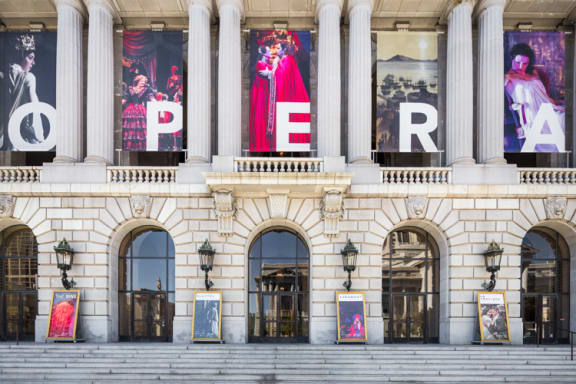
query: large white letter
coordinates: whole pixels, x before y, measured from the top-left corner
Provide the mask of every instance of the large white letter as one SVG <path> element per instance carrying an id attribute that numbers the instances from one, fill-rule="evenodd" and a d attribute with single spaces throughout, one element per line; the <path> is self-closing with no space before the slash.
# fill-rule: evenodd
<path id="1" fill-rule="evenodd" d="M 56 109 L 47 103 L 41 102 L 30 102 L 21 106 L 14 111 L 8 123 L 8 135 L 11 142 L 15 149 L 19 151 L 49 151 L 56 147 L 56 138 L 55 131 L 58 127 L 55 127 L 56 117 Z M 22 120 L 30 114 L 44 114 L 48 120 L 50 127 L 47 137 L 41 142 L 33 144 L 26 141 L 22 137 L 20 129 Z M 41 119 L 33 119 L 38 121 Z"/>
<path id="2" fill-rule="evenodd" d="M 549 144 L 555 145 L 558 152 L 565 152 L 565 135 L 562 129 L 557 112 L 555 112 L 551 103 L 545 103 L 541 105 L 530 130 L 526 130 L 526 140 L 520 152 L 536 152 L 536 145 Z M 550 133 L 543 133 L 544 124 L 548 123 Z"/>
<path id="3" fill-rule="evenodd" d="M 425 152 L 438 152 L 437 146 L 434 143 L 430 135 L 437 127 L 437 110 L 432 105 L 424 103 L 400 103 L 399 134 L 399 152 L 411 152 L 411 135 L 417 135 L 417 136 Z M 426 115 L 427 121 L 421 124 L 412 124 L 412 114 L 419 113 Z"/>
<path id="4" fill-rule="evenodd" d="M 159 134 L 175 133 L 182 129 L 182 107 L 179 103 L 167 101 L 153 101 L 147 103 L 147 124 L 146 147 L 146 151 L 158 151 Z M 173 117 L 172 121 L 165 123 L 160 123 L 160 112 L 170 112 Z"/>
<path id="5" fill-rule="evenodd" d="M 310 151 L 310 143 L 290 143 L 289 138 L 291 133 L 306 133 L 310 134 L 310 122 L 290 122 L 289 119 L 291 113 L 310 114 L 310 103 L 294 102 L 276 102 L 276 151 L 284 151 L 305 152 Z"/>

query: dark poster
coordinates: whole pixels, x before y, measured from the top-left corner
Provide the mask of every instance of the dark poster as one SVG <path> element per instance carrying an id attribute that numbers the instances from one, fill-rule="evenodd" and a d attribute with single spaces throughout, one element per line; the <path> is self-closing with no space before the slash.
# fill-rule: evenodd
<path id="1" fill-rule="evenodd" d="M 207 292 L 194 292 L 194 299 L 193 320 L 192 333 L 192 339 L 199 341 L 217 341 L 221 340 L 221 316 L 222 292 Z"/>
<path id="2" fill-rule="evenodd" d="M 311 144 L 310 121 L 310 31 L 263 30 L 250 32 L 250 77 L 251 81 L 249 125 L 250 152 L 309 152 Z"/>
<path id="3" fill-rule="evenodd" d="M 183 117 L 182 101 L 183 95 L 183 78 L 182 74 L 183 60 L 183 39 L 181 31 L 174 31 L 160 32 L 148 31 L 123 31 L 123 38 L 122 129 L 122 148 L 126 151 L 182 151 L 182 137 Z"/>
<path id="4" fill-rule="evenodd" d="M 77 323 L 80 294 L 80 290 L 63 290 L 61 291 L 53 291 L 51 301 L 49 317 L 49 324 L 46 337 L 48 339 L 57 339 L 72 340 L 76 338 Z"/>
<path id="5" fill-rule="evenodd" d="M 54 151 L 56 144 L 56 56 L 57 34 L 53 32 L 5 32 L 0 34 L 0 58 L 1 62 L 0 75 L 0 149 L 7 151 Z"/>
<path id="6" fill-rule="evenodd" d="M 351 341 L 355 342 L 362 341 L 367 341 L 366 322 L 365 301 L 363 292 L 346 293 L 337 291 L 336 296 L 337 301 L 338 341 Z"/>
<path id="7" fill-rule="evenodd" d="M 505 105 L 504 152 L 565 152 L 566 135 L 565 114 L 566 75 L 565 70 L 565 37 L 563 32 L 506 32 L 504 36 L 505 66 Z"/>
<path id="8" fill-rule="evenodd" d="M 509 325 L 508 318 L 506 300 L 504 292 L 478 292 L 478 311 L 481 337 L 481 341 L 510 341 Z"/>

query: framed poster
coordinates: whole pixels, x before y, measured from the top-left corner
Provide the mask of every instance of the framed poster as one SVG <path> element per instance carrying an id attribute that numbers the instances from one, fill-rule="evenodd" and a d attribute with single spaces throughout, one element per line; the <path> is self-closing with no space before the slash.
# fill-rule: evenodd
<path id="1" fill-rule="evenodd" d="M 487 292 L 478 292 L 478 313 L 480 333 L 482 342 L 487 341 L 492 342 L 510 342 L 510 337 L 509 324 L 505 292 Z"/>
<path id="2" fill-rule="evenodd" d="M 365 292 L 336 292 L 337 315 L 338 337 L 338 342 L 367 342 L 365 301 Z"/>
<path id="3" fill-rule="evenodd" d="M 221 318 L 222 296 L 222 292 L 212 291 L 199 291 L 194 293 L 193 321 L 192 328 L 192 341 L 221 341 Z"/>
<path id="4" fill-rule="evenodd" d="M 46 337 L 46 339 L 57 340 L 76 340 L 76 335 L 79 303 L 80 299 L 80 290 L 57 290 L 52 292 L 51 302 L 49 316 L 49 322 Z"/>

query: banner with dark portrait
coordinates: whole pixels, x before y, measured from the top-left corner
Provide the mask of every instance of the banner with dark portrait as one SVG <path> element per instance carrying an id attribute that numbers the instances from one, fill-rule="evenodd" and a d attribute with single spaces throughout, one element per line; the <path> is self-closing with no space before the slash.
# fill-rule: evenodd
<path id="1" fill-rule="evenodd" d="M 310 118 L 310 31 L 259 30 L 250 32 L 250 77 L 251 81 L 249 122 L 250 152 L 309 152 L 311 145 Z"/>
<path id="2" fill-rule="evenodd" d="M 53 32 L 5 32 L 0 34 L 0 58 L 1 62 L 0 75 L 0 149 L 7 151 L 55 151 L 56 141 L 56 56 L 57 34 Z"/>
<path id="3" fill-rule="evenodd" d="M 505 105 L 504 148 L 505 152 L 565 152 L 566 137 L 565 112 L 566 75 L 565 70 L 565 37 L 563 32 L 506 32 L 504 36 L 505 84 Z"/>
<path id="4" fill-rule="evenodd" d="M 437 106 L 438 94 L 438 53 L 437 34 L 433 32 L 378 32 L 377 41 L 377 68 L 376 103 L 377 107 L 376 124 L 376 151 L 381 152 L 437 152 L 438 120 Z"/>
<path id="5" fill-rule="evenodd" d="M 126 151 L 182 151 L 182 137 L 183 117 L 182 101 L 183 95 L 183 37 L 181 31 L 123 31 L 122 131 L 122 149 Z"/>
<path id="6" fill-rule="evenodd" d="M 336 292 L 338 338 L 338 342 L 350 342 L 367 341 L 368 339 L 366 328 L 365 292 Z"/>

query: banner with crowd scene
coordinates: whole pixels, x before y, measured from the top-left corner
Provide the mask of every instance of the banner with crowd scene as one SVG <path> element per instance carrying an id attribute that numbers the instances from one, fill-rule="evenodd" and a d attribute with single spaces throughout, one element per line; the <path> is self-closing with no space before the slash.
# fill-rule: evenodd
<path id="1" fill-rule="evenodd" d="M 80 296 L 80 290 L 57 290 L 52 292 L 51 302 L 49 314 L 49 322 L 47 330 L 46 338 L 49 339 L 72 340 L 76 339 L 77 325 Z"/>
<path id="2" fill-rule="evenodd" d="M 377 107 L 376 120 L 376 151 L 381 152 L 438 152 L 437 142 L 438 138 L 438 51 L 437 34 L 433 32 L 383 32 L 377 34 L 377 68 L 376 103 Z"/>
<path id="3" fill-rule="evenodd" d="M 249 123 L 250 152 L 309 152 L 311 148 L 310 113 L 310 31 L 269 30 L 252 30 L 250 38 L 250 77 L 251 81 Z"/>
<path id="4" fill-rule="evenodd" d="M 478 292 L 478 321 L 479 319 L 481 341 L 489 341 L 500 342 L 505 341 L 510 342 L 510 337 L 509 324 L 505 292 Z"/>
<path id="5" fill-rule="evenodd" d="M 504 148 L 505 152 L 565 152 L 566 136 L 565 113 L 566 78 L 565 63 L 565 37 L 563 32 L 506 32 L 504 36 L 505 66 L 505 105 Z"/>
<path id="6" fill-rule="evenodd" d="M 183 90 L 183 38 L 182 31 L 123 31 L 122 115 L 122 150 L 127 151 L 181 151 L 183 147 L 183 110 L 182 106 Z"/>
<path id="7" fill-rule="evenodd" d="M 2 32 L 0 36 L 0 150 L 9 151 L 54 151 L 56 144 L 56 57 L 57 36 L 56 32 Z"/>

